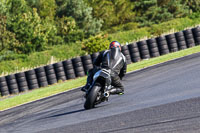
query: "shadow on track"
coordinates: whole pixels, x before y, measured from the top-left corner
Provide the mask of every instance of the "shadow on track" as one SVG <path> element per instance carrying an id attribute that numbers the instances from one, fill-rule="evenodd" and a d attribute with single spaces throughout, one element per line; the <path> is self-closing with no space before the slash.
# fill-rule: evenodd
<path id="1" fill-rule="evenodd" d="M 36 119 L 38 120 L 42 120 L 46 119 L 59 117 L 63 116 L 77 113 L 82 112 L 87 110 L 83 109 L 80 109 L 78 110 L 72 111 L 58 114 L 54 113 L 56 115 L 50 115 L 42 118 Z"/>
<path id="2" fill-rule="evenodd" d="M 46 117 L 43 119 L 47 118 L 51 118 L 58 117 L 66 115 L 68 115 L 81 112 L 86 111 L 85 109 L 81 109 L 77 110 L 64 113 L 54 115 Z"/>
<path id="3" fill-rule="evenodd" d="M 84 109 L 80 109 L 78 110 L 72 111 L 64 113 L 62 113 L 54 115 L 49 116 L 44 118 L 44 119 L 47 118 L 51 118 L 58 117 L 66 115 L 68 115 L 81 112 L 86 111 L 88 111 Z M 93 108 L 94 109 L 100 108 L 108 105 L 103 105 Z M 91 108 L 90 110 L 92 110 Z"/>

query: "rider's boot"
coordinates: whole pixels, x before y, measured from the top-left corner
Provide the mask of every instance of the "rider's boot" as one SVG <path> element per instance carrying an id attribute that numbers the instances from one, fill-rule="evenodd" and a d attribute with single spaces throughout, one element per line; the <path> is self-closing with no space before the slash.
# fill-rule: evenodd
<path id="1" fill-rule="evenodd" d="M 90 83 L 92 83 L 93 72 L 92 74 L 91 70 L 92 72 L 92 68 L 89 73 L 87 78 L 87 82 L 86 85 L 81 88 L 81 91 L 86 92 L 87 92 L 90 86 Z"/>
<path id="2" fill-rule="evenodd" d="M 122 89 L 118 88 L 113 88 L 107 91 L 109 91 L 109 94 L 114 95 L 114 94 L 123 95 L 124 93 L 124 91 Z"/>
<path id="3" fill-rule="evenodd" d="M 81 88 L 81 91 L 86 92 L 87 92 L 87 91 L 89 88 L 90 84 L 89 83 L 85 83 L 87 84 Z"/>

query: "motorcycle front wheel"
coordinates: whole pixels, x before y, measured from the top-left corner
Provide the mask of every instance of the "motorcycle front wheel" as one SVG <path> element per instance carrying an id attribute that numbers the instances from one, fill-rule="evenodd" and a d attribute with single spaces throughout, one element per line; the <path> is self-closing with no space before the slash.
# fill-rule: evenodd
<path id="1" fill-rule="evenodd" d="M 101 87 L 99 84 L 95 84 L 89 92 L 89 93 L 86 98 L 86 100 L 84 106 L 85 109 L 89 109 L 94 108 L 95 104 L 95 103 L 97 100 L 97 96 L 100 91 Z"/>

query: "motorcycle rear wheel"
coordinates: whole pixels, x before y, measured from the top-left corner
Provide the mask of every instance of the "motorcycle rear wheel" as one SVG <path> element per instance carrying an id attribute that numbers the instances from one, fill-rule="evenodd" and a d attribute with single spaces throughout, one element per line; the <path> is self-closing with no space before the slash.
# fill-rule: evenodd
<path id="1" fill-rule="evenodd" d="M 95 84 L 91 90 L 90 91 L 86 98 L 85 105 L 84 103 L 84 107 L 86 110 L 89 109 L 94 108 L 95 107 L 95 103 L 97 98 L 97 96 L 101 88 L 102 87 L 98 84 Z"/>

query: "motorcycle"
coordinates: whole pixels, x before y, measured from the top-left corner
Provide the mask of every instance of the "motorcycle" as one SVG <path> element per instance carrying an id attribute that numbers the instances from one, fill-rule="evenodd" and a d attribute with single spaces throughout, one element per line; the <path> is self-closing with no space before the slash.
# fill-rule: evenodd
<path id="1" fill-rule="evenodd" d="M 95 73 L 93 77 L 93 81 L 88 90 L 86 93 L 86 97 L 85 95 L 86 100 L 84 104 L 84 108 L 87 109 L 91 109 L 95 107 L 95 105 L 99 104 L 105 101 L 108 101 L 109 94 L 110 95 L 108 90 L 112 88 L 111 83 L 111 75 L 110 77 L 111 70 L 107 69 L 101 69 L 99 70 Z"/>

